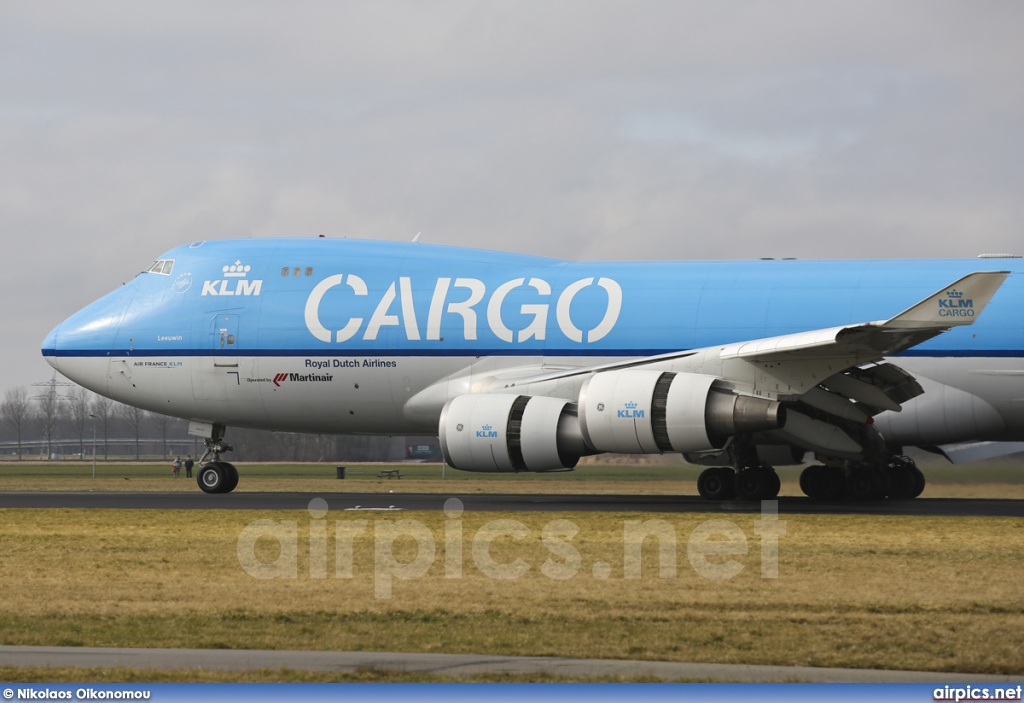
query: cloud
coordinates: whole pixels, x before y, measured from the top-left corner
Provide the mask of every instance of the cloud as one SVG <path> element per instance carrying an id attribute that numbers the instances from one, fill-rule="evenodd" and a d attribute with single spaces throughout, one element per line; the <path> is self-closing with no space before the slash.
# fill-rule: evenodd
<path id="1" fill-rule="evenodd" d="M 8 362 L 0 387 L 49 375 L 36 348 L 50 327 L 85 302 L 128 279 L 159 254 L 182 241 L 231 236 L 358 236 L 429 241 L 577 258 L 688 258 L 965 256 L 1020 248 L 1024 93 L 1020 3 L 990 3 L 983 12 L 961 3 L 673 2 L 195 3 L 9 3 L 0 9 L 0 217 L 9 265 L 1 283 L 8 334 L 0 348 Z"/>

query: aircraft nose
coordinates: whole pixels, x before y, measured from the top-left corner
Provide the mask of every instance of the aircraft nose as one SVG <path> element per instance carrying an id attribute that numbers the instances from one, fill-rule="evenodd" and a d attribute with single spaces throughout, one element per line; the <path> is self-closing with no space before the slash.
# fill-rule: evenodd
<path id="1" fill-rule="evenodd" d="M 42 353 L 46 361 L 55 369 L 59 371 L 57 352 L 58 350 L 58 336 L 61 325 L 57 325 L 45 338 L 42 345 Z"/>

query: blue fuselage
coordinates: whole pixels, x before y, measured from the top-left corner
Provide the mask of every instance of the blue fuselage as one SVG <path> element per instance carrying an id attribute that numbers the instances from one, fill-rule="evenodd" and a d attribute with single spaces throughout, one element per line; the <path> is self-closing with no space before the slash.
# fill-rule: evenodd
<path id="1" fill-rule="evenodd" d="M 406 399 L 458 370 L 487 360 L 490 369 L 517 366 L 573 366 L 626 357 L 638 357 L 889 318 L 965 274 L 995 267 L 980 260 L 843 261 L 579 262 L 431 245 L 351 240 L 254 239 L 200 242 L 171 249 L 146 273 L 66 319 L 45 339 L 43 353 L 61 372 L 98 392 L 171 415 L 251 426 L 312 431 L 431 432 L 429 425 L 402 416 Z M 934 374 L 939 359 L 957 370 L 942 382 L 962 387 L 974 364 L 999 373 L 977 387 L 994 386 L 991 399 L 1018 437 L 1024 424 L 1019 417 L 1024 394 L 1024 264 L 1018 258 L 995 262 L 1012 274 L 974 325 L 956 328 L 904 353 L 898 363 L 912 366 L 918 358 Z M 974 316 L 972 307 L 952 298 L 943 308 L 951 317 Z M 285 398 L 287 387 L 312 389 L 300 398 Z"/>

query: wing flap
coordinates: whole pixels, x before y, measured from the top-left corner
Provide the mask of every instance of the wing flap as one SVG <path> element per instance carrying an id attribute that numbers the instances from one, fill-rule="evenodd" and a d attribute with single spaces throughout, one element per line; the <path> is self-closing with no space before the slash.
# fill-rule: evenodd
<path id="1" fill-rule="evenodd" d="M 890 364 L 883 364 L 864 368 L 857 368 L 837 374 L 825 380 L 822 385 L 829 389 L 865 406 L 872 415 L 884 410 L 899 412 L 904 402 L 923 393 L 920 385 L 906 372 Z"/>

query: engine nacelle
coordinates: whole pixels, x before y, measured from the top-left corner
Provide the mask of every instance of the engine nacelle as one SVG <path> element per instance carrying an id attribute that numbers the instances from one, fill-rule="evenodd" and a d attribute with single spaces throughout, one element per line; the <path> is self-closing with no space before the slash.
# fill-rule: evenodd
<path id="1" fill-rule="evenodd" d="M 785 408 L 778 402 L 755 397 L 734 395 L 712 389 L 717 377 L 697 374 L 664 372 L 646 369 L 626 369 L 597 373 L 587 380 L 581 389 L 578 409 L 581 432 L 588 446 L 599 452 L 633 453 L 700 452 L 720 449 L 732 435 L 782 428 L 785 423 Z"/>
<path id="2" fill-rule="evenodd" d="M 589 453 L 581 434 L 575 404 L 563 399 L 505 394 L 479 394 L 459 396 L 447 402 L 440 415 L 439 430 L 440 445 L 445 461 L 453 467 L 461 470 L 488 472 L 555 471 L 573 469 L 582 455 Z"/>

